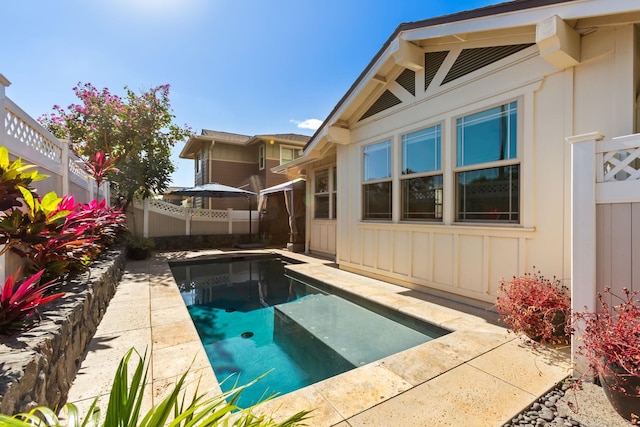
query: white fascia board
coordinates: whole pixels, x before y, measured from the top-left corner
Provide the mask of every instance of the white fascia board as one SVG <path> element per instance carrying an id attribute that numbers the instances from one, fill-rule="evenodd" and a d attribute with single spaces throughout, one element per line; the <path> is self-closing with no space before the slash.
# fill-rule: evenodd
<path id="1" fill-rule="evenodd" d="M 557 15 L 565 20 L 579 19 L 595 16 L 617 14 L 627 12 L 635 12 L 639 10 L 638 0 L 578 0 L 563 4 L 555 4 L 527 10 L 520 10 L 507 13 L 436 25 L 401 32 L 397 37 L 409 42 L 441 37 L 524 26 L 534 26 L 553 15 Z M 327 118 L 320 131 L 308 147 L 308 151 L 313 151 L 313 147 L 327 134 L 327 127 L 331 127 L 371 79 L 375 79 L 381 67 L 389 60 L 393 60 L 392 56 L 396 51 L 396 44 L 392 41 L 378 59 L 353 89 L 349 97 L 345 99 L 341 106 L 332 116 Z"/>
<path id="2" fill-rule="evenodd" d="M 309 155 L 303 154 L 302 156 L 295 159 L 286 163 L 273 167 L 269 170 L 274 173 L 282 173 L 289 169 L 307 164 L 312 162 L 318 159 L 318 155 Z"/>
<path id="3" fill-rule="evenodd" d="M 581 19 L 596 16 L 618 14 L 628 12 L 637 12 L 640 8 L 638 0 L 585 0 L 545 6 L 533 9 L 515 11 L 503 14 L 483 17 L 438 25 L 407 31 L 398 36 L 408 41 L 413 41 L 478 32 L 524 26 L 535 25 L 553 15 L 557 15 L 565 20 Z"/>

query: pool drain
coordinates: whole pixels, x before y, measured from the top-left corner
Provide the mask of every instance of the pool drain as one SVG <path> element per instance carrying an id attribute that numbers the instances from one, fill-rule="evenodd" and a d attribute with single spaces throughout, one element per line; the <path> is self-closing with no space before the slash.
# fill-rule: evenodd
<path id="1" fill-rule="evenodd" d="M 247 331 L 249 332 L 245 332 L 241 334 L 241 337 L 244 338 L 251 338 L 254 334 L 253 332 Z"/>

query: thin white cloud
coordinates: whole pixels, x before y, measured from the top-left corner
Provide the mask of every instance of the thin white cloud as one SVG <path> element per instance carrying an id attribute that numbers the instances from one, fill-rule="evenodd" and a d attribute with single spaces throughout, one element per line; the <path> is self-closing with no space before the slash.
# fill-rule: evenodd
<path id="1" fill-rule="evenodd" d="M 290 122 L 296 124 L 297 127 L 303 129 L 310 129 L 315 131 L 316 130 L 321 126 L 322 122 L 321 120 L 317 119 L 307 119 L 303 121 L 294 120 L 290 120 Z"/>

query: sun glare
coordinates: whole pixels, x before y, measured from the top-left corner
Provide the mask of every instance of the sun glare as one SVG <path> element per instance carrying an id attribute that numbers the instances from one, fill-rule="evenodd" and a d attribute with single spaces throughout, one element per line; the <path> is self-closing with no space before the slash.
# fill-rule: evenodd
<path id="1" fill-rule="evenodd" d="M 150 18 L 161 19 L 169 18 L 173 19 L 194 14 L 202 4 L 202 0 L 119 0 L 118 5 L 120 9 L 130 14 L 140 16 L 146 16 Z"/>

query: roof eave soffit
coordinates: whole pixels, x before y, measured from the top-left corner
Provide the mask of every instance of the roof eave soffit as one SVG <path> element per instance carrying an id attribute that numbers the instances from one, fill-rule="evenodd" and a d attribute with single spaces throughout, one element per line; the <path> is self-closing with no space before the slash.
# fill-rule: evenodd
<path id="1" fill-rule="evenodd" d="M 185 144 L 179 155 L 180 158 L 189 159 L 194 159 L 196 154 L 201 150 L 203 144 L 207 143 L 214 144 L 214 140 L 210 137 L 199 135 L 191 135 Z"/>

